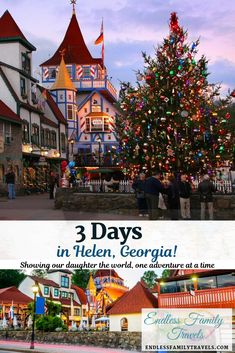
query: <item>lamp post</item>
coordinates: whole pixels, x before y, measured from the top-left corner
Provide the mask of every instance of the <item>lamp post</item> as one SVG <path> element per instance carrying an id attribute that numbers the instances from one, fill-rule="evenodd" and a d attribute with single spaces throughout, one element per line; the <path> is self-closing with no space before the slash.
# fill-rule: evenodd
<path id="1" fill-rule="evenodd" d="M 101 164 L 101 138 L 100 135 L 97 139 L 98 145 L 99 145 L 98 150 L 98 164 L 100 168 Z"/>
<path id="2" fill-rule="evenodd" d="M 69 140 L 69 142 L 71 145 L 71 154 L 70 155 L 72 156 L 72 160 L 73 160 L 74 146 L 75 141 L 73 138 Z"/>
<path id="3" fill-rule="evenodd" d="M 36 296 L 39 290 L 38 286 L 39 285 L 35 284 L 32 286 L 32 290 L 34 294 L 33 310 L 33 314 L 32 331 L 31 340 L 30 349 L 34 349 L 35 330 L 35 323 L 36 301 Z"/>

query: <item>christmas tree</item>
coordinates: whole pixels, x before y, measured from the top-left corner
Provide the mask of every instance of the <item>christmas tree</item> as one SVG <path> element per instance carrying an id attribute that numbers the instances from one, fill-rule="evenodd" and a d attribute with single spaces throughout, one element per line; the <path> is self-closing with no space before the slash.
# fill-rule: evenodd
<path id="1" fill-rule="evenodd" d="M 189 44 L 187 42 L 187 32 L 180 27 L 176 13 L 172 13 L 169 26 L 170 30 L 169 35 L 157 49 L 153 58 L 143 53 L 144 63 L 144 71 L 137 73 L 136 88 L 129 83 L 122 83 L 120 94 L 120 107 L 123 113 L 116 125 L 120 140 L 119 152 L 121 165 L 134 175 L 142 170 L 151 174 L 151 170 L 158 169 L 167 172 L 185 171 L 192 173 L 211 170 L 224 160 L 231 157 L 232 145 L 232 138 L 228 128 L 229 113 L 221 113 L 229 102 L 229 98 L 219 99 L 219 85 L 213 85 L 208 83 L 207 59 L 203 56 L 197 59 L 199 40 Z"/>

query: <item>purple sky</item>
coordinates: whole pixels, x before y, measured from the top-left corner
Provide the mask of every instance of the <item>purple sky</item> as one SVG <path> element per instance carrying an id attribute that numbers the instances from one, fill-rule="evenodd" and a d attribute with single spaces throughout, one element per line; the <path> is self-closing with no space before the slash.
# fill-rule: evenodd
<path id="1" fill-rule="evenodd" d="M 96 1 L 92 0 L 78 0 L 76 8 L 77 17 L 86 42 L 93 56 L 100 56 L 100 46 L 94 46 L 93 43 L 100 31 L 101 18 L 104 17 L 105 43 L 105 62 L 113 82 L 118 87 L 120 81 L 135 81 L 135 70 L 143 68 L 143 62 L 141 51 L 145 51 L 149 54 L 154 54 L 154 48 L 168 33 L 168 24 L 170 13 L 175 10 L 178 14 L 180 23 L 189 33 L 190 42 L 200 37 L 199 55 L 205 54 L 209 61 L 210 83 L 223 82 L 223 91 L 235 88 L 235 1 L 229 0 L 102 0 Z M 35 67 L 54 53 L 63 38 L 71 17 L 72 7 L 69 0 L 42 0 L 38 1 L 26 0 L 0 0 L 0 15 L 8 9 L 28 39 L 37 47 L 37 51 L 34 55 L 34 63 Z"/>

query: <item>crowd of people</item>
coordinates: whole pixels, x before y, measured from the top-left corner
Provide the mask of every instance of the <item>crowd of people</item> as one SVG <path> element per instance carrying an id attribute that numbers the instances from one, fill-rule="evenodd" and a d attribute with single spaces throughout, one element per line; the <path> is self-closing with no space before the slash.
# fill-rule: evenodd
<path id="1" fill-rule="evenodd" d="M 160 172 L 156 171 L 151 177 L 147 178 L 143 172 L 134 181 L 132 186 L 135 191 L 139 213 L 139 217 L 147 217 L 151 220 L 163 219 L 165 215 L 172 220 L 176 220 L 180 219 L 185 220 L 190 220 L 191 218 L 190 200 L 192 193 L 192 187 L 188 176 L 183 172 L 179 177 L 179 179 L 172 175 L 168 176 L 168 178 L 163 179 Z M 201 218 L 203 221 L 206 217 L 206 210 L 208 207 L 208 215 L 210 220 L 213 220 L 214 216 L 213 203 L 213 194 L 216 190 L 208 174 L 205 174 L 198 186 L 198 191 L 200 195 L 201 213 Z"/>

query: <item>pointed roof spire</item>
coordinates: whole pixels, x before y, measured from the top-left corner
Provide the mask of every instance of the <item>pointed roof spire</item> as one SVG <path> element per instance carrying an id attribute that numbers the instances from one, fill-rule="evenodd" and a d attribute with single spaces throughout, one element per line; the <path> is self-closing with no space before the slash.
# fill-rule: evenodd
<path id="1" fill-rule="evenodd" d="M 90 291 L 94 292 L 94 296 L 96 293 L 96 288 L 93 278 L 92 273 L 90 273 L 90 277 L 88 282 L 87 287 L 86 289 Z"/>
<path id="2" fill-rule="evenodd" d="M 36 50 L 36 49 L 26 38 L 18 26 L 8 10 L 7 9 L 0 19 L 0 29 L 1 27 L 0 36 L 0 42 L 7 42 L 14 41 L 14 42 L 18 41 L 22 43 L 27 48 L 32 51 Z"/>
<path id="3" fill-rule="evenodd" d="M 41 66 L 50 66 L 59 65 L 61 56 L 60 53 L 63 49 L 67 50 L 65 52 L 64 59 L 66 64 L 90 65 L 95 64 L 99 64 L 103 66 L 101 58 L 93 58 L 90 53 L 86 45 L 78 23 L 77 18 L 75 12 L 73 12 L 72 17 L 67 30 L 64 38 L 58 49 L 50 59 L 41 64 Z"/>
<path id="4" fill-rule="evenodd" d="M 64 61 L 65 50 L 62 50 L 61 53 L 61 60 L 58 72 L 56 76 L 56 79 L 52 87 L 51 86 L 51 90 L 55 90 L 62 89 L 72 90 L 76 91 L 76 88 L 71 80 Z"/>
<path id="5" fill-rule="evenodd" d="M 75 8 L 75 7 L 77 0 L 70 0 L 70 2 L 73 6 L 73 14 L 75 14 L 76 13 Z"/>

